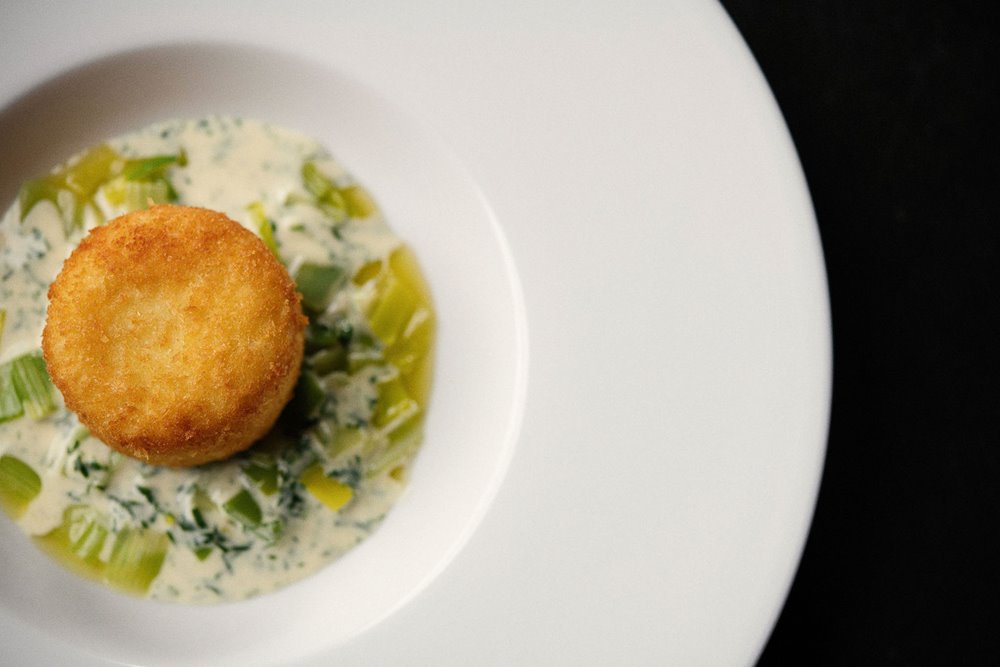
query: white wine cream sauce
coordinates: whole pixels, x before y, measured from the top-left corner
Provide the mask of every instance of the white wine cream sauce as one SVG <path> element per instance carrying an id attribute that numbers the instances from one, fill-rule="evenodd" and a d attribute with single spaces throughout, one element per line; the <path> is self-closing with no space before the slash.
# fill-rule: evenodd
<path id="1" fill-rule="evenodd" d="M 266 239 L 294 277 L 308 273 L 303 267 L 337 267 L 345 275 L 331 295 L 313 294 L 311 321 L 324 326 L 306 351 L 317 367 L 310 375 L 323 392 L 320 400 L 249 452 L 228 461 L 185 470 L 153 467 L 120 455 L 92 437 L 54 393 L 55 411 L 38 420 L 25 416 L 0 423 L 0 455 L 22 462 L 38 474 L 42 488 L 14 517 L 24 532 L 72 553 L 98 579 L 101 571 L 127 570 L 113 575 L 129 589 L 155 599 L 199 603 L 244 599 L 282 587 L 313 573 L 370 535 L 402 491 L 406 466 L 416 450 L 426 391 L 425 370 L 402 369 L 429 355 L 429 334 L 415 335 L 431 318 L 429 298 L 411 314 L 393 349 L 377 335 L 403 325 L 371 322 L 374 300 L 383 299 L 390 256 L 402 246 L 364 192 L 316 141 L 298 133 L 247 120 L 215 117 L 158 124 L 106 142 L 118 157 L 149 168 L 148 173 L 103 183 L 84 204 L 72 192 L 56 189 L 25 212 L 17 202 L 7 212 L 0 227 L 0 363 L 40 349 L 48 286 L 87 230 L 141 204 L 137 196 L 220 210 Z M 135 550 L 136 563 L 121 563 L 125 531 L 160 536 L 159 548 Z M 129 575 L 128 568 L 152 567 L 144 559 L 161 562 L 151 582 Z M 152 156 L 174 156 L 160 162 L 140 162 Z M 365 270 L 383 279 L 363 280 Z"/>

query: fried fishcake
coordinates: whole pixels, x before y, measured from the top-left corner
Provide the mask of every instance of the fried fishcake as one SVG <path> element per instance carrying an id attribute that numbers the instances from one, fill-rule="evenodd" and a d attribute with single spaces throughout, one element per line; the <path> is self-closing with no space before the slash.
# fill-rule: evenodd
<path id="1" fill-rule="evenodd" d="M 246 448 L 269 430 L 294 390 L 302 360 L 306 319 L 294 284 L 285 269 L 255 235 L 222 213 L 194 207 L 162 205 L 127 214 L 91 231 L 69 257 L 48 292 L 49 306 L 43 336 L 43 352 L 50 374 L 68 406 L 96 437 L 123 453 L 152 464 L 184 467 L 222 459 Z"/>

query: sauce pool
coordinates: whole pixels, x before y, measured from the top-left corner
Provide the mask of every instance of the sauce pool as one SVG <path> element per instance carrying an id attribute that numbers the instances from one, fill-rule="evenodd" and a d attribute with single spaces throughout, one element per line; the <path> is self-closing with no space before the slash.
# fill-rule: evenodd
<path id="1" fill-rule="evenodd" d="M 404 489 L 407 469 L 420 444 L 431 376 L 434 316 L 429 293 L 412 253 L 389 228 L 372 199 L 318 142 L 300 133 L 251 120 L 211 117 L 160 123 L 110 140 L 66 162 L 47 176 L 27 183 L 0 225 L 0 403 L 0 497 L 9 515 L 39 546 L 69 568 L 121 590 L 154 599 L 198 604 L 244 599 L 278 589 L 319 570 L 374 532 Z M 217 209 L 257 233 L 288 269 L 300 290 L 309 320 L 303 373 L 296 394 L 271 433 L 245 453 L 223 462 L 187 469 L 157 468 L 118 454 L 90 435 L 44 378 L 32 382 L 45 317 L 46 291 L 68 255 L 90 228 L 154 200 Z"/>

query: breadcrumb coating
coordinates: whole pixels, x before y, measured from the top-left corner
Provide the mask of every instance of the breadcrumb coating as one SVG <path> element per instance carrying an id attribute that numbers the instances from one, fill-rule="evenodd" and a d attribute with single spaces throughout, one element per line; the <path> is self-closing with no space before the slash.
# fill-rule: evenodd
<path id="1" fill-rule="evenodd" d="M 223 459 L 248 447 L 270 429 L 294 390 L 302 360 L 306 320 L 294 284 L 285 269 L 254 234 L 223 214 L 203 208 L 163 205 L 127 214 L 91 231 L 69 257 L 48 292 L 49 302 L 42 349 L 50 374 L 68 406 L 96 437 L 123 453 L 152 464 L 182 467 Z"/>

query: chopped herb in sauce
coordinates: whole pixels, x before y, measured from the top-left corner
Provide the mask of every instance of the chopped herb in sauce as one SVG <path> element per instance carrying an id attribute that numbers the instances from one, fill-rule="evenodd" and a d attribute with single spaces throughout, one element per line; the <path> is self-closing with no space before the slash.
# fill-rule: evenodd
<path id="1" fill-rule="evenodd" d="M 401 471 L 416 453 L 429 391 L 434 319 L 429 294 L 411 253 L 387 227 L 373 200 L 317 142 L 295 132 L 243 119 L 210 117 L 161 123 L 100 144 L 26 184 L 0 226 L 0 496 L 8 515 L 48 553 L 80 572 L 132 594 L 193 604 L 240 599 L 280 588 L 328 564 L 374 531 L 403 489 Z M 150 466 L 112 452 L 77 422 L 53 388 L 37 349 L 45 315 L 45 292 L 64 259 L 90 228 L 152 201 L 180 203 L 218 209 L 252 230 L 285 265 L 297 283 L 309 318 L 302 382 L 273 431 L 251 449 L 227 461 L 184 470 Z"/>

